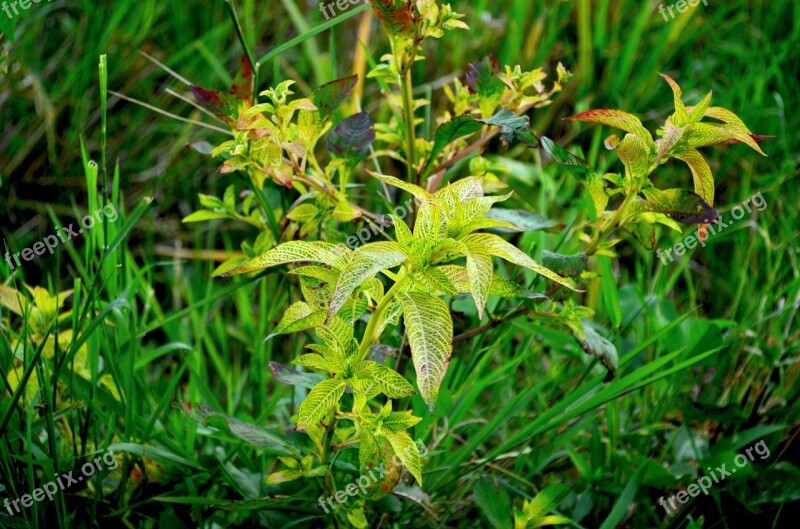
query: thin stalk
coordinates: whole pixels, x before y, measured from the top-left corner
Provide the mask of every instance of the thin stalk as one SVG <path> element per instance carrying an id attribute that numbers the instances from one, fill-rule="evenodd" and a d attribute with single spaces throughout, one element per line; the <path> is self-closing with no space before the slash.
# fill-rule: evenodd
<path id="1" fill-rule="evenodd" d="M 413 89 L 410 68 L 402 76 L 402 97 L 404 114 L 406 147 L 407 175 L 407 182 L 419 184 L 420 175 L 415 174 L 416 158 L 414 116 L 414 108 Z"/>
<path id="2" fill-rule="evenodd" d="M 636 193 L 630 193 L 625 199 L 622 204 L 595 237 L 585 251 L 586 255 L 593 255 L 596 250 L 598 245 L 614 230 L 618 227 L 622 216 L 630 203 L 635 197 Z"/>

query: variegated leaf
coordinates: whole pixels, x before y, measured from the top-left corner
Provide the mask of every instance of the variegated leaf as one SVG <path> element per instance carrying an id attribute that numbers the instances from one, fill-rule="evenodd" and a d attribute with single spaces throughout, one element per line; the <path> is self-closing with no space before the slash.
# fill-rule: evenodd
<path id="1" fill-rule="evenodd" d="M 431 412 L 435 406 L 440 386 L 445 376 L 452 351 L 453 326 L 449 309 L 443 301 L 436 296 L 419 292 L 404 292 L 397 296 L 402 305 L 404 320 L 417 376 L 417 385 Z"/>
<path id="2" fill-rule="evenodd" d="M 633 115 L 619 110 L 607 109 L 592 110 L 566 118 L 568 120 L 594 123 L 601 124 L 613 127 L 635 135 L 649 148 L 653 146 L 654 142 L 651 134 L 642 124 L 638 117 Z"/>
<path id="3" fill-rule="evenodd" d="M 343 258 L 341 249 L 336 245 L 319 241 L 310 242 L 304 241 L 290 241 L 280 245 L 257 257 L 223 274 L 222 277 L 227 277 L 262 270 L 266 268 L 283 264 L 302 262 L 317 262 L 331 265 L 338 269 L 344 269 L 347 265 L 347 259 Z"/>
<path id="4" fill-rule="evenodd" d="M 349 298 L 353 291 L 378 273 L 401 264 L 409 257 L 398 243 L 392 242 L 378 242 L 359 247 L 347 267 L 343 272 L 336 286 L 330 303 L 329 320 L 335 315 Z"/>
<path id="5" fill-rule="evenodd" d="M 311 390 L 306 398 L 300 406 L 298 413 L 298 421 L 295 430 L 303 429 L 318 422 L 335 407 L 341 397 L 344 393 L 346 385 L 341 379 L 328 379 L 321 382 Z"/>
<path id="6" fill-rule="evenodd" d="M 502 258 L 512 263 L 532 270 L 556 282 L 573 290 L 578 290 L 572 280 L 567 278 L 562 277 L 540 264 L 523 252 L 497 235 L 491 234 L 475 233 L 462 238 L 462 242 L 469 247 L 478 246 L 484 247 L 488 253 Z"/>
<path id="7" fill-rule="evenodd" d="M 414 477 L 420 486 L 422 484 L 422 475 L 419 449 L 411 437 L 406 432 L 394 432 L 386 431 L 383 436 L 389 441 L 393 450 L 403 465 Z"/>

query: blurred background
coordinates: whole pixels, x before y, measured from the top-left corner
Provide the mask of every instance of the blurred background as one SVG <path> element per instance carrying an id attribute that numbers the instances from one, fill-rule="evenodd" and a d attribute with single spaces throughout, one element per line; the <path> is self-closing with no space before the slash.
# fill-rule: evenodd
<path id="1" fill-rule="evenodd" d="M 732 207 L 761 192 L 769 207 L 749 215 L 681 260 L 664 265 L 652 253 L 625 241 L 618 260 L 601 263 L 604 278 L 593 308 L 631 370 L 680 351 L 645 388 L 635 385 L 574 415 L 557 404 L 588 380 L 584 354 L 568 333 L 521 320 L 463 345 L 451 370 L 435 427 L 426 419 L 416 432 L 433 443 L 425 502 L 384 507 L 415 527 L 496 527 L 491 506 L 532 498 L 547 482 L 571 482 L 573 491 L 560 510 L 579 527 L 793 527 L 800 512 L 799 396 L 800 392 L 800 263 L 798 253 L 798 111 L 800 56 L 800 3 L 784 0 L 708 0 L 665 22 L 657 2 L 634 0 L 474 0 L 451 2 L 472 28 L 426 44 L 424 61 L 414 68 L 415 87 L 433 101 L 434 113 L 448 105 L 441 86 L 488 54 L 505 64 L 553 71 L 561 61 L 575 76 L 550 106 L 530 114 L 534 130 L 583 155 L 602 171 L 619 164 L 602 146 L 611 129 L 562 121 L 564 117 L 593 108 L 616 108 L 637 114 L 653 132 L 672 111 L 672 94 L 658 72 L 669 74 L 681 85 L 688 106 L 714 90 L 713 104 L 734 110 L 754 133 L 776 136 L 762 144 L 766 158 L 739 144 L 705 149 L 717 184 L 717 208 L 728 218 Z M 109 182 L 118 163 L 116 199 L 125 219 L 134 218 L 95 302 L 98 311 L 121 298 L 128 304 L 113 307 L 114 325 L 98 325 L 86 342 L 90 354 L 132 369 L 121 375 L 128 400 L 124 408 L 102 404 L 76 414 L 74 427 L 99 444 L 112 424 L 119 424 L 115 441 L 154 446 L 168 455 L 147 460 L 149 476 L 109 502 L 95 491 L 82 497 L 77 526 L 99 513 L 132 526 L 280 526 L 300 511 L 313 527 L 312 505 L 278 501 L 234 508 L 219 505 L 268 495 L 260 475 L 273 459 L 256 451 L 197 432 L 196 424 L 171 407 L 172 401 L 196 400 L 259 424 L 287 427 L 298 394 L 274 381 L 265 365 L 273 359 L 289 363 L 298 344 L 262 341 L 287 300 L 273 298 L 281 279 L 273 275 L 244 288 L 209 277 L 223 251 L 235 251 L 253 229 L 233 223 L 181 224 L 181 219 L 198 208 L 198 193 L 219 196 L 240 177 L 216 174 L 217 162 L 190 146 L 221 143 L 225 135 L 181 118 L 215 124 L 179 97 L 190 93 L 179 77 L 208 88 L 226 89 L 238 68 L 243 53 L 224 1 L 130 0 L 57 0 L 35 4 L 18 16 L 0 42 L 0 227 L 5 251 L 17 252 L 91 210 L 99 188 L 87 189 L 86 159 L 101 160 L 99 55 L 108 54 L 108 89 L 124 96 L 109 95 L 106 156 Z M 294 78 L 298 94 L 358 70 L 366 55 L 379 58 L 388 43 L 363 12 L 282 52 L 262 67 L 262 89 Z M 559 228 L 524 236 L 534 247 L 579 251 L 582 243 L 563 239 L 564 229 L 591 211 L 591 199 L 561 167 L 543 163 L 537 151 L 503 150 L 498 143 L 489 150 L 509 162 L 516 204 L 559 221 Z M 237 0 L 235 4 L 245 39 L 258 58 L 326 20 L 315 0 Z M 70 288 L 92 268 L 96 247 L 76 242 L 73 248 L 14 270 L 0 262 L 0 278 L 6 286 L 41 285 L 52 293 Z M 668 516 L 658 502 L 691 484 L 711 462 L 732 460 L 733 454 L 763 438 L 772 455 Z M 11 417 L 0 454 L 6 496 L 32 479 L 31 453 Z M 656 172 L 659 187 L 688 187 L 692 176 L 684 164 L 670 163 Z M 363 107 L 380 112 L 380 88 L 368 79 L 362 91 Z M 5 310 L 1 326 L 9 344 L 20 319 Z M 29 522 L 42 524 L 59 514 L 42 506 Z M 709 350 L 715 353 L 688 369 L 668 370 Z M 665 249 L 682 239 L 676 232 L 663 232 L 657 244 Z M 6 373 L 13 358 L 9 346 L 0 351 L 0 371 Z M 95 394 L 86 388 L 73 388 L 73 399 L 91 400 Z M 154 198 L 148 208 L 137 209 L 144 197 Z M 40 449 L 35 458 L 53 457 Z"/>

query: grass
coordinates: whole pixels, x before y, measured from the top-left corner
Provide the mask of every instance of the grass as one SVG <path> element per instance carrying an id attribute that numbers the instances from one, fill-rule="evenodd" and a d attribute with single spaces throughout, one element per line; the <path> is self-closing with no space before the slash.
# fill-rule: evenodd
<path id="1" fill-rule="evenodd" d="M 658 70 L 677 78 L 690 105 L 713 89 L 714 104 L 735 110 L 754 132 L 777 136 L 764 144 L 770 158 L 759 158 L 738 145 L 713 149 L 710 159 L 722 214 L 759 191 L 768 202 L 767 210 L 742 220 L 690 256 L 664 266 L 653 253 L 622 242 L 619 259 L 599 261 L 601 276 L 585 299 L 620 352 L 620 374 L 609 384 L 568 332 L 519 318 L 458 344 L 435 412 L 430 416 L 417 396 L 407 404 L 426 419 L 412 431 L 429 446 L 422 501 L 383 500 L 383 527 L 491 527 L 478 484 L 489 481 L 493 505 L 507 495 L 517 509 L 551 483 L 569 483 L 572 490 L 556 511 L 573 519 L 572 527 L 788 527 L 799 511 L 797 449 L 800 339 L 797 192 L 798 116 L 789 106 L 798 92 L 800 6 L 796 3 L 759 0 L 700 5 L 667 24 L 647 1 L 453 2 L 472 27 L 424 50 L 428 60 L 414 67 L 415 86 L 442 101 L 438 80 L 462 73 L 468 63 L 493 53 L 504 64 L 553 67 L 561 60 L 577 76 L 553 105 L 531 115 L 535 130 L 581 150 L 590 162 L 605 170 L 618 162 L 602 147 L 609 130 L 566 123 L 560 118 L 591 108 L 619 108 L 638 113 L 651 129 L 669 113 L 670 93 Z M 28 381 L 56 374 L 35 402 L 8 387 L 1 404 L 0 497 L 15 499 L 110 447 L 123 458 L 119 469 L 105 473 L 106 486 L 75 486 L 10 518 L 0 508 L 0 525 L 10 527 L 93 527 L 116 523 L 131 527 L 324 527 L 314 486 L 265 486 L 263 477 L 277 468 L 274 452 L 256 449 L 219 430 L 201 426 L 177 407 L 178 401 L 201 403 L 295 440 L 290 420 L 305 392 L 276 382 L 266 365 L 272 360 L 288 363 L 303 346 L 299 338 L 262 341 L 297 294 L 285 277 L 272 273 L 250 281 L 211 280 L 216 263 L 202 252 L 235 251 L 248 235 L 233 224 L 182 225 L 180 219 L 197 207 L 197 193 L 219 195 L 239 177 L 215 174 L 216 163 L 186 146 L 203 141 L 220 143 L 221 133 L 178 121 L 107 93 L 105 88 L 174 114 L 211 123 L 204 115 L 165 91 L 187 89 L 138 52 L 145 51 L 191 82 L 210 87 L 226 87 L 243 51 L 225 1 L 210 2 L 201 9 L 152 0 L 97 3 L 77 0 L 35 5 L 17 20 L 15 43 L 0 42 L 1 67 L 9 70 L 0 80 L 4 132 L 0 140 L 0 209 L 6 247 L 16 252 L 110 201 L 121 216 L 17 271 L 0 262 L 4 286 L 41 285 L 52 293 L 75 288 L 64 319 L 75 336 L 42 362 L 44 335 L 30 342 L 34 316 L 1 312 L 0 368 L 6 374 L 20 354 Z M 352 71 L 360 49 L 369 62 L 387 50 L 374 29 L 360 48 L 358 23 L 364 15 L 352 8 L 327 25 L 316 7 L 291 0 L 270 3 L 235 1 L 243 40 L 261 65 L 262 87 L 291 77 L 302 92 Z M 522 248 L 577 252 L 583 245 L 569 237 L 569 225 L 591 212 L 591 201 L 568 174 L 529 151 L 490 144 L 497 157 L 514 160 L 515 205 L 563 222 L 558 228 L 524 235 Z M 671 518 L 657 502 L 690 485 L 711 462 L 724 462 L 762 438 L 772 454 L 685 505 Z M 689 181 L 686 167 L 671 163 L 658 172 L 665 188 Z M 465 300 L 456 303 L 457 334 L 477 326 Z M 92 366 L 88 379 L 75 374 L 72 359 L 84 349 Z M 378 97 L 376 84 L 366 83 L 361 103 L 368 109 Z M 119 389 L 119 400 L 97 381 L 108 372 Z M 679 240 L 677 233 L 660 233 L 659 245 L 665 249 Z M 500 317 L 508 307 L 494 300 L 493 313 Z M 15 352 L 17 338 L 28 344 Z"/>

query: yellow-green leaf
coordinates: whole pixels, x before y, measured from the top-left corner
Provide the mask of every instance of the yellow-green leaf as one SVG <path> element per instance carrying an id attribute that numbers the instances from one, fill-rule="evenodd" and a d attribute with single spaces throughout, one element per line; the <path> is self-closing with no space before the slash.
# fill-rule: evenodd
<path id="1" fill-rule="evenodd" d="M 340 379 L 328 379 L 321 382 L 313 388 L 300 406 L 298 414 L 298 420 L 296 430 L 302 429 L 317 423 L 328 413 L 332 410 L 344 393 L 346 386 L 345 382 Z"/>
<path id="2" fill-rule="evenodd" d="M 423 397 L 431 410 L 434 408 L 440 387 L 446 373 L 452 351 L 453 328 L 449 308 L 439 297 L 420 292 L 404 292 L 397 296 L 402 305 L 405 324 L 417 377 L 417 384 Z"/>

